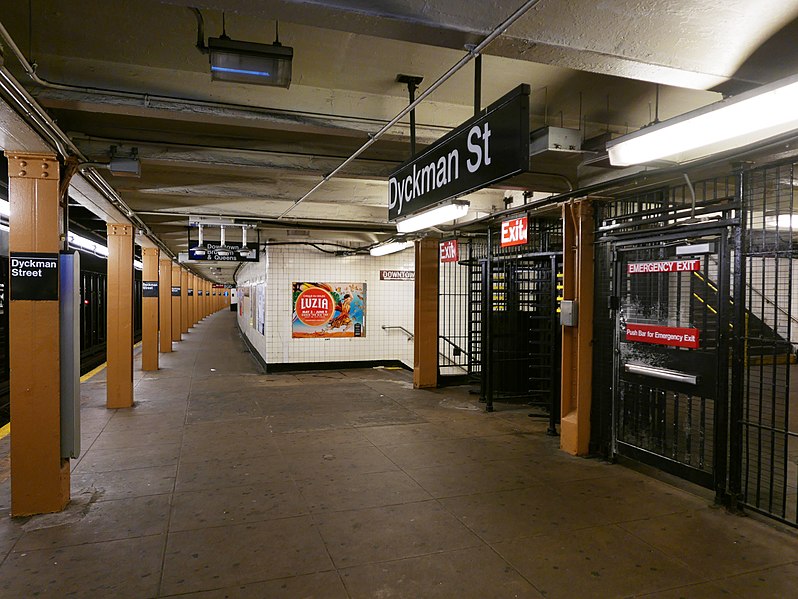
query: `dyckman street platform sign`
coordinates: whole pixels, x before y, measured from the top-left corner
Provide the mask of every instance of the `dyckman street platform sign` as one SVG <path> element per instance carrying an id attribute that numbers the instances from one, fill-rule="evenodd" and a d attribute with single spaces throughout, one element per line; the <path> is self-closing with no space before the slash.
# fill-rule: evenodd
<path id="1" fill-rule="evenodd" d="M 470 193 L 527 170 L 529 163 L 529 85 L 523 84 L 515 89 L 399 167 L 389 178 L 389 221 L 409 216 L 445 200 Z"/>
<path id="2" fill-rule="evenodd" d="M 59 253 L 11 252 L 9 265 L 10 273 L 10 300 L 50 301 L 59 299 Z"/>

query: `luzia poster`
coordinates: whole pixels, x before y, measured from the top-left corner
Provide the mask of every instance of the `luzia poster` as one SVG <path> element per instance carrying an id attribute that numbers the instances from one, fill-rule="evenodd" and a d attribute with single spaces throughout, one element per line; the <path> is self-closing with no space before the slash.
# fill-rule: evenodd
<path id="1" fill-rule="evenodd" d="M 292 338 L 342 338 L 365 337 L 366 283 L 338 283 L 294 282 L 292 286 Z"/>

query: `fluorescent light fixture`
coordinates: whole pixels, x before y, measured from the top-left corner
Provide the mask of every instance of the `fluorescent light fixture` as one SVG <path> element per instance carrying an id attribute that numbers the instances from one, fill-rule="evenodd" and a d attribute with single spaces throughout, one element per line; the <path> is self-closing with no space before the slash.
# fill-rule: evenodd
<path id="1" fill-rule="evenodd" d="M 646 128 L 606 143 L 611 164 L 617 166 L 627 166 L 663 160 L 676 163 L 683 163 L 720 152 L 739 148 L 798 129 L 798 74 L 724 100 Z"/>
<path id="2" fill-rule="evenodd" d="M 798 231 L 798 214 L 782 214 L 777 216 L 769 216 L 765 217 L 765 228 L 772 230 L 778 229 L 783 230 L 788 230 L 790 229 Z"/>
<path id="3" fill-rule="evenodd" d="M 87 251 L 99 256 L 107 258 L 109 254 L 107 247 L 71 232 L 68 232 L 68 243 L 72 246 L 81 250 Z"/>
<path id="4" fill-rule="evenodd" d="M 4 216 L 8 218 L 10 215 L 10 203 L 9 201 L 0 199 L 0 216 Z"/>
<path id="5" fill-rule="evenodd" d="M 374 247 L 369 250 L 372 256 L 382 256 L 402 251 L 411 247 L 414 245 L 412 241 L 407 241 L 405 242 L 394 242 L 381 245 Z"/>
<path id="6" fill-rule="evenodd" d="M 463 217 L 467 214 L 470 205 L 468 201 L 458 200 L 451 202 L 413 216 L 401 221 L 397 222 L 397 232 L 402 233 L 410 233 L 434 226 Z"/>
<path id="7" fill-rule="evenodd" d="M 288 88 L 291 82 L 292 70 L 293 48 L 284 46 L 276 42 L 272 45 L 232 40 L 225 37 L 208 39 L 211 76 L 212 80 L 272 86 Z"/>
<path id="8" fill-rule="evenodd" d="M 137 270 L 143 270 L 143 264 L 142 262 L 138 260 L 134 260 L 134 268 Z"/>

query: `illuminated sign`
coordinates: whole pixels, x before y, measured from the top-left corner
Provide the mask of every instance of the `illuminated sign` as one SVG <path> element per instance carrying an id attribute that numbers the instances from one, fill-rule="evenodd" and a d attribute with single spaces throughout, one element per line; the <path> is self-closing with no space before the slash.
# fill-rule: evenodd
<path id="1" fill-rule="evenodd" d="M 451 240 L 440 242 L 440 263 L 455 262 L 459 261 L 459 251 L 457 239 Z"/>
<path id="2" fill-rule="evenodd" d="M 526 244 L 528 239 L 528 220 L 525 215 L 524 217 L 517 218 L 502 222 L 501 227 L 501 236 L 500 243 L 501 247 L 509 247 Z"/>

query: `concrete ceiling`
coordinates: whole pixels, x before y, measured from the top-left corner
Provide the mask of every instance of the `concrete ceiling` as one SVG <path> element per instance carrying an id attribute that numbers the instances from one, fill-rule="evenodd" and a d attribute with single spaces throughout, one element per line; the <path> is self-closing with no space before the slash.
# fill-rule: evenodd
<path id="1" fill-rule="evenodd" d="M 122 154 L 136 148 L 142 161 L 141 179 L 107 178 L 111 186 L 173 252 L 186 250 L 188 214 L 214 214 L 262 219 L 261 239 L 318 239 L 366 245 L 388 237 L 386 176 L 409 156 L 407 121 L 399 124 L 343 172 L 279 222 L 275 219 L 407 105 L 407 89 L 394 81 L 398 72 L 424 76 L 423 90 L 464 55 L 463 44 L 476 43 L 523 3 L 516 1 L 408 0 L 403 2 L 372 0 L 162 0 L 22 0 L 0 3 L 0 20 L 43 78 L 66 87 L 35 86 L 7 50 L 4 62 L 91 160 L 106 160 L 112 145 Z M 798 16 L 798 1 L 690 0 L 542 0 L 486 50 L 483 63 L 483 106 L 523 82 L 531 85 L 532 129 L 548 124 L 582 129 L 584 138 L 620 134 L 716 101 L 722 96 L 798 71 L 798 45 L 791 43 Z M 224 10 L 227 34 L 236 40 L 272 43 L 278 18 L 281 43 L 294 47 L 293 81 L 289 90 L 210 82 L 207 57 L 196 49 L 197 25 L 190 7 L 203 9 L 206 36 L 220 35 Z M 532 173 L 472 196 L 473 211 L 488 212 L 502 208 L 506 188 L 552 193 L 604 176 L 607 170 L 588 167 L 570 159 L 532 159 Z M 466 66 L 417 109 L 419 144 L 429 144 L 473 114 L 473 69 Z M 10 150 L 14 137 L 10 126 L 2 138 Z M 213 277 L 230 278 L 231 267 Z"/>

